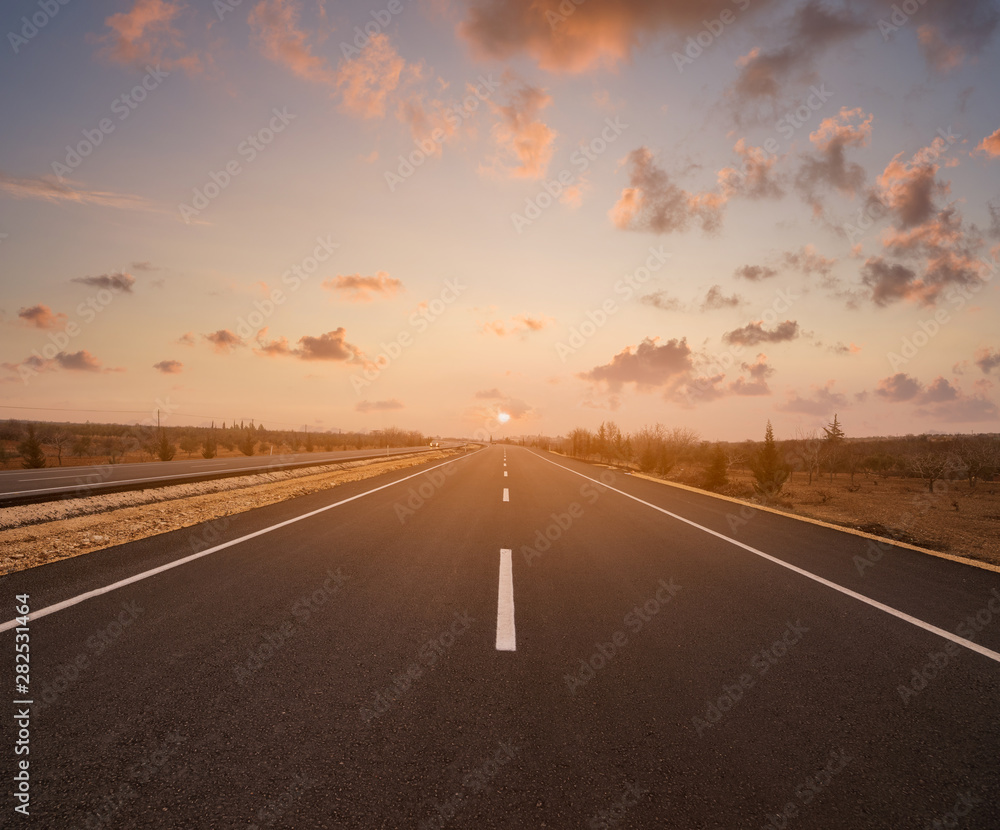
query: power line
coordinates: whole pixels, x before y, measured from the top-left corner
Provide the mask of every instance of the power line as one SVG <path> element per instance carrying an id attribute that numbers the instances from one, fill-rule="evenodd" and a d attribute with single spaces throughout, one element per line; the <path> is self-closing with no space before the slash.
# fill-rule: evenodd
<path id="1" fill-rule="evenodd" d="M 22 410 L 69 412 L 78 413 L 84 412 L 108 414 L 147 414 L 152 415 L 152 410 L 125 410 L 103 409 L 66 408 L 8 405 L 0 404 L 0 408 Z M 227 420 L 220 416 L 212 416 L 188 413 L 172 412 L 168 415 L 223 421 Z M 270 423 L 297 429 L 298 425 L 271 420 Z M 257 420 L 255 419 L 240 419 L 244 420 Z"/>

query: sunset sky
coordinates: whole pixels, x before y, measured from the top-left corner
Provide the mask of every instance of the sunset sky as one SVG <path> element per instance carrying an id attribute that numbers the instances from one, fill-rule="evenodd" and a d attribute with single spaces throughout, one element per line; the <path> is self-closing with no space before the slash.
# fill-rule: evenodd
<path id="1" fill-rule="evenodd" d="M 998 430 L 1000 203 L 1000 3 L 778 2 L 771 0 L 378 0 L 332 4 L 318 0 L 13 0 L 2 7 L 0 187 L 0 403 L 0 418 L 134 422 L 160 407 L 174 424 L 252 418 L 266 426 L 353 430 L 397 426 L 442 435 L 563 433 L 612 419 L 628 431 L 653 422 L 694 428 L 706 439 L 759 439 L 769 417 L 779 439 L 817 428 L 838 414 L 848 436 Z M 512 418 L 493 430 L 499 410 Z"/>

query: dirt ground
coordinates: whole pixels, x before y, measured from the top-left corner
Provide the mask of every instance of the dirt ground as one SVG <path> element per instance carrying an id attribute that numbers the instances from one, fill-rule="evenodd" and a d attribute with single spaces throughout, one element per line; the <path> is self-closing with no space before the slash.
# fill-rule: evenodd
<path id="1" fill-rule="evenodd" d="M 462 448 L 409 456 L 396 456 L 389 460 L 370 459 L 292 471 L 284 471 L 204 482 L 13 507 L 0 509 L 0 575 L 75 556 L 220 518 L 288 499 L 413 466 L 462 454 Z"/>
<path id="2" fill-rule="evenodd" d="M 966 481 L 941 481 L 936 484 L 934 493 L 929 492 L 926 482 L 917 479 L 856 477 L 852 487 L 848 474 L 835 474 L 831 483 L 829 475 L 814 476 L 810 485 L 804 473 L 794 473 L 775 500 L 762 501 L 754 494 L 750 472 L 730 470 L 730 483 L 720 490 L 720 494 L 760 503 L 780 510 L 847 527 L 939 552 L 1000 565 L 1000 482 L 980 482 L 972 489 Z M 691 484 L 681 471 L 668 478 Z"/>

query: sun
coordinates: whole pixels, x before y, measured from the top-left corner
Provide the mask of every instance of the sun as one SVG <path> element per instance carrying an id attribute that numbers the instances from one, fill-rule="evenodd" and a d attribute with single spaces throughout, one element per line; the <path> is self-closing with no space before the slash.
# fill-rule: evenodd
<path id="1" fill-rule="evenodd" d="M 511 416 L 508 413 L 500 411 L 497 416 L 498 421 L 503 424 L 509 421 Z"/>

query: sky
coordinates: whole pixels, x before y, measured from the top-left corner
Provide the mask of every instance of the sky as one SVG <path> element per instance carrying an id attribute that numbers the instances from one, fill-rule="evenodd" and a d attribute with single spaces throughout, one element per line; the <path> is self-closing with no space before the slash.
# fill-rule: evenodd
<path id="1" fill-rule="evenodd" d="M 629 432 L 651 423 L 694 429 L 706 440 L 760 439 L 769 418 L 779 439 L 810 433 L 838 416 L 848 436 L 998 431 L 1000 204 L 1000 2 L 781 2 L 777 0 L 381 0 L 333 4 L 320 0 L 11 0 L 0 9 L 0 112 L 0 418 L 136 422 L 159 410 L 166 424 L 250 420 L 275 428 L 370 430 L 394 425 L 432 435 L 558 435 L 611 420 Z"/>

